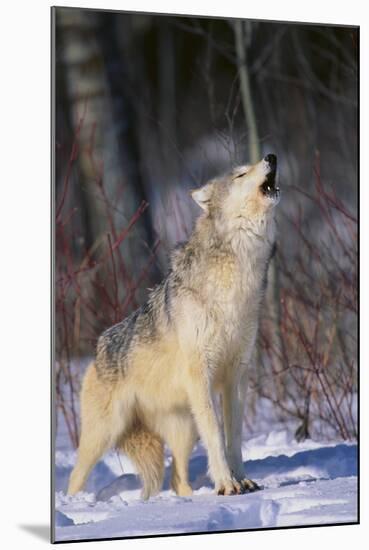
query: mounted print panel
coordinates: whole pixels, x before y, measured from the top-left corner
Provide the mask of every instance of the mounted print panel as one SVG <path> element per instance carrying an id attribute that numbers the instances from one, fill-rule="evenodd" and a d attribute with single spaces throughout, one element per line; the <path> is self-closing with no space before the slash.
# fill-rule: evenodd
<path id="1" fill-rule="evenodd" d="M 153 14 L 59 7 L 52 9 L 52 34 L 54 305 L 52 384 L 52 523 L 54 542 L 141 537 L 358 523 L 358 286 L 358 27 L 258 20 Z"/>

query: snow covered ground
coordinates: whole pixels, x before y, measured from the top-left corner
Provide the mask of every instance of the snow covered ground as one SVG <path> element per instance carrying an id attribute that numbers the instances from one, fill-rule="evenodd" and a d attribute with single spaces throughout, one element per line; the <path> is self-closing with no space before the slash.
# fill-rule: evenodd
<path id="1" fill-rule="evenodd" d="M 307 441 L 298 444 L 293 438 L 293 431 L 271 423 L 269 434 L 265 431 L 252 436 L 244 442 L 243 453 L 247 475 L 264 488 L 260 492 L 228 497 L 215 495 L 207 473 L 207 457 L 200 443 L 195 448 L 190 461 L 190 479 L 194 492 L 191 497 L 179 498 L 169 488 L 171 457 L 167 454 L 165 479 L 162 492 L 158 496 L 147 501 L 140 500 L 140 484 L 133 467 L 127 458 L 111 451 L 99 462 L 91 474 L 84 492 L 72 497 L 65 495 L 68 478 L 75 460 L 75 451 L 71 450 L 65 431 L 62 426 L 58 432 L 55 461 L 56 514 L 55 519 L 55 537 L 57 541 L 174 533 L 202 532 L 289 526 L 355 522 L 357 518 L 357 445 L 353 443 Z"/>

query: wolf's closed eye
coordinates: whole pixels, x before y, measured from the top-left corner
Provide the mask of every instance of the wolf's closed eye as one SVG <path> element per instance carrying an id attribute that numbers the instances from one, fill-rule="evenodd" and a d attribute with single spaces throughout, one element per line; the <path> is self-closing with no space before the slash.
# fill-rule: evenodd
<path id="1" fill-rule="evenodd" d="M 246 172 L 248 171 L 244 172 L 240 174 L 239 174 L 232 179 L 236 179 L 244 176 L 248 173 Z"/>

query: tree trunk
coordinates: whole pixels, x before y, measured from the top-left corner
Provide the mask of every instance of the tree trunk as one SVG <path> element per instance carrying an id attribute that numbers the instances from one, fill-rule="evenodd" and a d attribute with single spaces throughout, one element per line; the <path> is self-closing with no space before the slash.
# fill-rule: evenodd
<path id="1" fill-rule="evenodd" d="M 251 43 L 252 37 L 252 23 L 248 21 L 237 20 L 234 24 L 235 45 L 242 103 L 248 132 L 249 161 L 253 164 L 257 163 L 262 157 L 257 126 L 256 117 L 251 88 L 247 57 L 247 51 Z M 281 353 L 282 350 L 282 339 L 280 329 L 281 324 L 280 321 L 281 312 L 280 307 L 279 284 L 276 255 L 274 255 L 269 264 L 268 275 L 267 303 L 270 310 L 270 315 L 274 328 L 273 332 L 275 341 L 274 344 Z M 260 376 L 261 358 L 261 353 L 260 346 L 258 346 L 258 373 Z M 278 357 L 274 357 L 279 368 L 281 366 L 281 362 Z"/>

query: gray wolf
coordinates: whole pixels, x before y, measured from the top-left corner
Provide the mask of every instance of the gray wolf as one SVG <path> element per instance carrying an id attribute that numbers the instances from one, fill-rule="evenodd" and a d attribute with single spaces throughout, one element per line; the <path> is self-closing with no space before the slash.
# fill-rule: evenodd
<path id="1" fill-rule="evenodd" d="M 173 459 L 171 485 L 177 495 L 184 496 L 192 493 L 188 478 L 188 462 L 195 442 L 200 437 L 207 451 L 209 472 L 218 494 L 230 495 L 258 489 L 257 484 L 246 477 L 241 456 L 241 435 L 247 375 L 247 366 L 250 362 L 257 334 L 258 322 L 266 281 L 266 274 L 275 239 L 274 206 L 279 202 L 280 192 L 275 183 L 277 161 L 275 155 L 270 154 L 256 164 L 237 167 L 227 175 L 213 180 L 192 192 L 192 197 L 203 210 L 188 241 L 177 246 L 171 256 L 170 269 L 164 280 L 150 292 L 146 304 L 121 322 L 105 331 L 98 340 L 96 358 L 86 371 L 81 389 L 81 434 L 77 462 L 70 477 L 68 493 L 73 495 L 82 489 L 91 470 L 104 452 L 113 446 L 127 454 L 134 463 L 143 481 L 143 499 L 160 492 L 164 471 L 164 443 L 171 449 Z M 216 414 L 215 397 L 219 392 L 222 396 L 223 430 Z"/>

